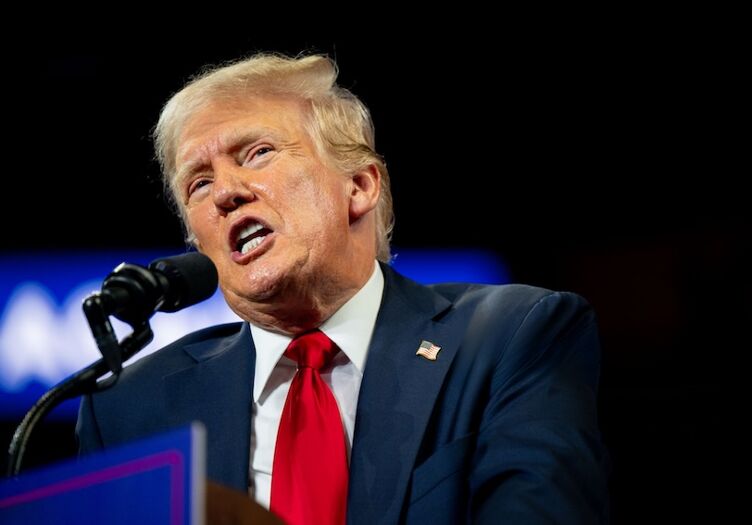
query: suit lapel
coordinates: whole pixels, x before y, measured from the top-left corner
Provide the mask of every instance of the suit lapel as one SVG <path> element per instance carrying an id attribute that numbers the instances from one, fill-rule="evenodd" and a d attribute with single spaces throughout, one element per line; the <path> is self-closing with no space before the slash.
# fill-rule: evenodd
<path id="1" fill-rule="evenodd" d="M 348 523 L 399 522 L 411 474 L 432 411 L 444 380 L 461 340 L 461 334 L 442 324 L 440 318 L 453 304 L 430 289 L 402 277 L 382 264 L 385 280 L 384 296 L 374 331 L 359 397 L 351 459 L 348 504 Z M 184 350 L 194 359 L 195 365 L 164 376 L 168 425 L 180 425 L 198 419 L 207 427 L 208 447 L 208 477 L 238 490 L 247 491 L 253 384 L 256 354 L 248 323 L 243 323 L 240 332 L 218 344 L 214 341 L 185 346 Z M 423 339 L 442 347 L 435 362 L 415 354 Z"/>
<path id="2" fill-rule="evenodd" d="M 441 386 L 459 345 L 461 334 L 449 330 L 437 318 L 451 307 L 451 302 L 429 289 L 400 276 L 387 267 L 382 266 L 385 277 L 384 297 L 374 331 L 359 396 L 351 461 L 347 519 L 351 523 L 395 523 L 399 521 L 409 481 L 424 433 Z M 442 347 L 435 362 L 415 354 L 423 339 Z"/>
<path id="3" fill-rule="evenodd" d="M 187 346 L 183 349 L 196 361 L 194 365 L 164 377 L 168 417 L 170 425 L 181 425 L 193 420 L 199 420 L 206 426 L 208 439 L 207 474 L 211 479 L 243 491 L 247 490 L 248 480 L 251 412 L 255 361 L 255 351 L 248 323 L 244 323 L 239 333 L 220 342 L 210 341 Z"/>

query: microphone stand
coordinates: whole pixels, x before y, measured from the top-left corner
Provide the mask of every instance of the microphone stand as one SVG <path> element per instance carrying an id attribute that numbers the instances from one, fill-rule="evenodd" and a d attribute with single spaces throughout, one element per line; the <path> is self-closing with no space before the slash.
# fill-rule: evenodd
<path id="1" fill-rule="evenodd" d="M 122 370 L 122 364 L 146 346 L 153 339 L 153 333 L 147 320 L 132 320 L 128 322 L 135 331 L 118 343 L 111 325 L 101 294 L 97 291 L 84 300 L 83 308 L 98 347 L 104 357 L 65 379 L 44 394 L 40 398 L 26 414 L 14 434 L 8 450 L 8 464 L 6 473 L 8 477 L 18 476 L 27 444 L 34 427 L 54 408 L 65 400 L 112 386 Z M 98 385 L 97 380 L 111 371 L 115 377 L 115 381 L 104 387 Z"/>

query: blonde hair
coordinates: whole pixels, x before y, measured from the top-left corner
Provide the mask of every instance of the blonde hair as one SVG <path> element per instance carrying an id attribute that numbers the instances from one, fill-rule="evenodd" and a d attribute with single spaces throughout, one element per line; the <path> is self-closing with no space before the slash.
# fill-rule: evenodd
<path id="1" fill-rule="evenodd" d="M 165 185 L 187 229 L 185 210 L 176 185 L 176 168 L 177 142 L 184 125 L 200 108 L 212 100 L 265 95 L 292 96 L 306 101 L 310 112 L 306 128 L 323 158 L 328 158 L 336 168 L 353 174 L 373 163 L 381 174 L 381 193 L 376 209 L 376 252 L 378 260 L 390 262 L 390 240 L 394 222 L 392 199 L 388 172 L 384 160 L 375 150 L 374 127 L 368 108 L 348 90 L 336 85 L 338 70 L 334 61 L 325 56 L 317 55 L 294 58 L 282 55 L 261 53 L 232 63 L 207 69 L 192 79 L 165 104 L 153 134 L 157 158 L 161 166 Z M 189 241 L 194 237 L 188 230 Z"/>

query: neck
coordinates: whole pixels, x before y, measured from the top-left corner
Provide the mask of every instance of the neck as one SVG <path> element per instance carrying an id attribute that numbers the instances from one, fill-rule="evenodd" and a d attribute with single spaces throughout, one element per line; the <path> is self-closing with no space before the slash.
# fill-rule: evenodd
<path id="1" fill-rule="evenodd" d="M 240 317 L 264 329 L 293 336 L 319 327 L 358 292 L 366 284 L 373 272 L 373 258 L 369 265 L 365 265 L 347 282 L 335 287 L 322 288 L 321 284 L 309 287 L 294 284 L 260 303 L 246 302 L 242 311 L 235 310 Z"/>

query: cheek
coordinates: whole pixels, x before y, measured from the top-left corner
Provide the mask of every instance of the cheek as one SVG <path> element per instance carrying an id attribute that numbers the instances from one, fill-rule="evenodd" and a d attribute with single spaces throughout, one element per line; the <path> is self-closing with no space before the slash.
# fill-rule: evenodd
<path id="1" fill-rule="evenodd" d="M 291 201 L 291 209 L 300 227 L 311 235 L 324 238 L 324 233 L 338 237 L 342 236 L 341 228 L 347 225 L 348 210 L 347 203 L 338 188 L 332 186 L 326 187 L 311 185 L 303 192 L 298 192 L 296 198 Z"/>
<path id="2" fill-rule="evenodd" d="M 215 219 L 216 213 L 210 210 L 206 210 L 200 205 L 188 210 L 186 215 L 187 219 L 187 223 L 191 231 L 194 235 L 200 246 L 206 249 L 215 244 L 219 239 L 219 225 Z"/>

